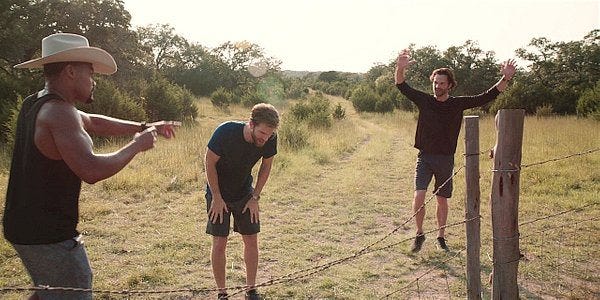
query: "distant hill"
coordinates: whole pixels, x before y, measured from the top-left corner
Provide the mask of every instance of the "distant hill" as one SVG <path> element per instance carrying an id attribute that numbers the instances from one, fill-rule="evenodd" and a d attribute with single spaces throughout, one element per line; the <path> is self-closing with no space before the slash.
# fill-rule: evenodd
<path id="1" fill-rule="evenodd" d="M 313 75 L 314 76 L 318 76 L 321 72 L 301 71 L 286 70 L 282 70 L 281 72 L 283 76 L 293 78 L 302 78 L 309 74 Z"/>
<path id="2" fill-rule="evenodd" d="M 300 71 L 286 70 L 282 70 L 281 73 L 283 76 L 291 78 L 302 78 L 308 75 L 312 77 L 318 77 L 324 71 Z M 359 77 L 363 75 L 363 73 L 342 72 L 340 71 L 327 71 L 330 72 L 336 72 L 340 74 L 351 75 L 355 76 L 359 76 Z"/>

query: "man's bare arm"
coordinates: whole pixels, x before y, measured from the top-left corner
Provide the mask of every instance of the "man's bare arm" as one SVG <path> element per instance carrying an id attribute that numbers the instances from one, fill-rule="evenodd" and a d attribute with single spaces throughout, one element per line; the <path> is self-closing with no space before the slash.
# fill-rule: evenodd
<path id="1" fill-rule="evenodd" d="M 153 147 L 156 137 L 155 128 L 149 128 L 143 132 L 136 134 L 132 141 L 117 151 L 106 154 L 94 154 L 93 145 L 89 136 L 83 127 L 83 121 L 78 111 L 70 104 L 60 101 L 52 101 L 45 104 L 38 114 L 38 124 L 49 137 L 41 137 L 40 139 L 52 142 L 60 156 L 74 173 L 87 183 L 94 183 L 112 176 L 126 166 L 137 153 L 144 151 Z"/>

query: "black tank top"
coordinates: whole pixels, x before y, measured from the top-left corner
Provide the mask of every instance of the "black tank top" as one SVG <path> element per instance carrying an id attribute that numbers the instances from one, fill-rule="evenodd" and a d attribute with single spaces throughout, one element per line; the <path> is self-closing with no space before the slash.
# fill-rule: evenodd
<path id="1" fill-rule="evenodd" d="M 81 185 L 81 179 L 73 173 L 63 160 L 57 160 L 49 159 L 40 152 L 34 142 L 35 125 L 38 113 L 43 104 L 48 100 L 61 98 L 54 94 L 47 94 L 38 98 L 36 93 L 24 99 L 17 121 L 17 127 L 6 199 L 3 223 L 5 238 L 13 244 L 42 244 L 55 243 L 75 237 L 79 234 L 76 229 L 78 221 L 78 202 Z"/>

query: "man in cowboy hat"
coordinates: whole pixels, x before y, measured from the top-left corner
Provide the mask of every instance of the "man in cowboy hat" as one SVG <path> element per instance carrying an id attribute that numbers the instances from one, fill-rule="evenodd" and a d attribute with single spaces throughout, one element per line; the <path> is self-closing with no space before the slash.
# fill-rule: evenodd
<path id="1" fill-rule="evenodd" d="M 159 122 L 148 124 L 85 113 L 76 109 L 75 103 L 92 101 L 95 84 L 93 73 L 111 74 L 116 72 L 117 66 L 111 55 L 100 48 L 90 47 L 86 38 L 77 34 L 57 33 L 42 39 L 42 57 L 19 64 L 15 68 L 43 68 L 46 88 L 24 99 L 17 123 L 17 127 L 3 220 L 5 238 L 13 245 L 31 277 L 35 286 L 68 287 L 92 289 L 92 273 L 81 237 L 76 228 L 78 221 L 78 202 L 82 180 L 90 184 L 111 177 L 127 165 L 137 153 L 153 148 L 158 134 L 168 138 L 172 137 L 177 122 Z M 103 136 L 130 135 L 134 138 L 119 150 L 106 154 L 95 154 L 89 133 Z M 44 291 L 39 290 L 31 297 L 47 299 L 91 299 L 91 292 Z"/>

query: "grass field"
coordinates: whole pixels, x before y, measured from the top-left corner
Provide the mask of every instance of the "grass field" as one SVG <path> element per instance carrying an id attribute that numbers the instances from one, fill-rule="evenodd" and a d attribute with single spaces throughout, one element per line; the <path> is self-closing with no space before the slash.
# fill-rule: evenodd
<path id="1" fill-rule="evenodd" d="M 269 299 L 379 299 L 389 295 L 389 299 L 466 299 L 465 225 L 451 227 L 446 230 L 451 253 L 436 250 L 434 233 L 428 235 L 422 251 L 416 255 L 409 252 L 414 233 L 411 208 L 414 164 L 417 150 L 412 147 L 416 122 L 414 114 L 403 112 L 388 114 L 356 114 L 350 103 L 340 98 L 331 98 L 334 103 L 341 102 L 348 116 L 328 130 L 315 130 L 310 137 L 310 146 L 296 152 L 280 147 L 272 172 L 261 199 L 260 257 L 258 282 L 265 282 L 292 273 L 347 258 L 341 262 L 314 274 L 298 273 L 302 278 L 266 286 L 259 290 Z M 216 126 L 226 120 L 248 118 L 248 109 L 233 107 L 227 112 L 214 109 L 207 100 L 198 101 L 200 114 L 197 124 L 181 128 L 173 141 L 160 140 L 156 148 L 140 155 L 118 175 L 94 185 L 83 185 L 79 229 L 84 235 L 86 247 L 94 272 L 94 288 L 102 290 L 147 290 L 189 288 L 214 288 L 210 264 L 210 237 L 204 233 L 206 218 L 204 196 L 205 179 L 202 160 L 207 142 Z M 571 212 L 523 225 L 520 229 L 520 248 L 525 257 L 520 261 L 518 278 L 521 297 L 527 299 L 581 299 L 600 298 L 600 151 L 527 168 L 521 171 L 520 223 L 588 205 L 585 210 Z M 532 163 L 600 147 L 600 123 L 590 120 L 562 117 L 540 118 L 526 117 L 522 164 Z M 484 298 L 490 298 L 490 285 L 487 278 L 491 270 L 492 242 L 489 200 L 492 160 L 481 155 L 482 275 Z M 31 283 L 12 247 L 3 238 L 0 242 L 0 287 L 27 286 Z M 231 235 L 228 248 L 227 277 L 229 287 L 243 285 L 245 277 L 241 236 Z M 464 221 L 464 172 L 455 177 L 455 192 L 450 204 L 449 223 Z M 140 298 L 197 299 L 216 298 L 214 293 L 190 293 L 123 295 L 96 293 L 98 299 Z M 496 143 L 492 117 L 483 117 L 480 121 L 481 150 L 489 149 Z M 359 250 L 395 231 L 375 247 L 388 247 L 364 255 L 352 256 Z M 428 207 L 424 230 L 435 230 L 434 201 Z M 0 162 L 0 193 L 5 195 L 8 161 Z M 456 156 L 456 167 L 464 164 L 462 132 Z M 113 142 L 96 149 L 100 154 L 118 148 L 121 142 Z M 21 299 L 26 293 L 2 293 L 0 298 Z"/>

